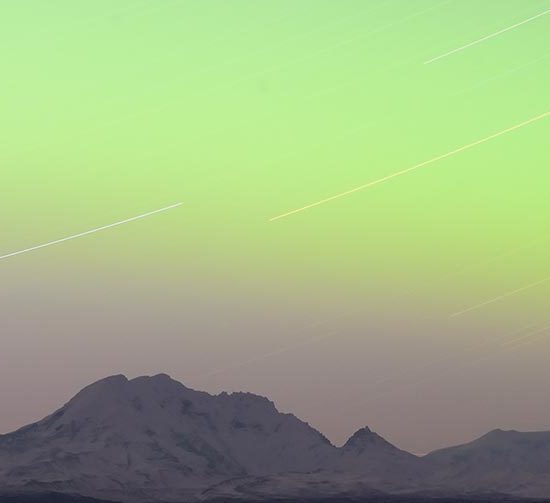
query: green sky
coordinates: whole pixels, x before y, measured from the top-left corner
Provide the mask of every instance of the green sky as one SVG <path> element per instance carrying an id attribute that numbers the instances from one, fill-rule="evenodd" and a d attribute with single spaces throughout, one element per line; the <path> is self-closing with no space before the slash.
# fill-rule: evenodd
<path id="1" fill-rule="evenodd" d="M 506 423 L 541 427 L 535 382 L 550 376 L 537 356 L 550 349 L 550 336 L 535 341 L 504 369 L 497 339 L 530 324 L 547 324 L 550 281 L 452 319 L 448 315 L 550 277 L 548 224 L 550 212 L 550 116 L 472 148 L 376 186 L 270 223 L 270 218 L 376 180 L 477 141 L 550 111 L 550 13 L 426 65 L 429 60 L 550 10 L 548 0 L 275 0 L 115 0 L 0 1 L 1 84 L 0 89 L 0 256 L 182 201 L 181 208 L 138 222 L 0 262 L 1 297 L 10 313 L 3 324 L 9 362 L 1 374 L 8 381 L 39 368 L 45 386 L 67 393 L 103 373 L 165 371 L 204 389 L 243 388 L 273 396 L 282 408 L 295 410 L 335 439 L 344 438 L 355 425 L 372 421 L 381 432 L 418 451 L 483 430 L 495 418 L 510 413 Z M 430 412 L 430 381 L 392 395 L 396 402 L 367 403 L 360 384 L 450 357 L 481 342 L 490 346 L 469 352 L 455 367 L 490 353 L 488 367 L 479 368 L 475 385 L 500 397 L 493 415 L 464 398 L 474 415 L 472 430 L 458 430 L 454 422 L 439 432 L 403 431 L 402 424 L 387 417 L 401 402 L 422 422 Z M 324 414 L 315 376 L 332 367 L 334 394 L 360 397 L 342 419 Z M 0 400 L 13 403 L 14 413 L 0 428 L 6 429 L 49 410 L 50 402 L 24 408 L 7 385 L 0 389 Z M 512 415 L 515 396 L 500 395 L 495 383 L 511 380 L 519 391 L 534 392 L 524 415 Z M 299 342 L 322 335 L 315 322 L 348 314 L 354 319 L 335 328 L 340 336 L 301 347 Z M 467 397 L 470 385 L 460 372 L 445 376 L 448 391 Z M 152 333 L 132 342 L 130 321 L 147 318 Z M 191 376 L 237 364 L 237 368 L 202 380 Z M 227 330 L 213 327 L 211 316 L 225 319 Z M 59 358 L 71 362 L 66 375 L 59 371 Z M 111 335 L 94 340 L 94 327 L 103 334 L 116 325 Z M 183 313 L 197 309 L 209 314 L 187 318 Z M 524 369 L 539 368 L 541 372 L 526 380 Z M 412 404 L 424 390 L 427 401 Z"/>

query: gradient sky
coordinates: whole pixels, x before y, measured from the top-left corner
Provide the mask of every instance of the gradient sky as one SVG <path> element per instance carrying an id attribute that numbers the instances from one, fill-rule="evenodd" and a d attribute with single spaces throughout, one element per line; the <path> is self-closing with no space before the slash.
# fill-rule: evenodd
<path id="1" fill-rule="evenodd" d="M 2 3 L 0 19 L 1 74 L 0 97 L 0 256 L 180 202 L 182 207 L 106 231 L 0 261 L 0 433 L 46 415 L 89 382 L 117 372 L 132 376 L 165 372 L 189 386 L 209 391 L 246 390 L 269 396 L 282 411 L 292 411 L 338 443 L 366 424 L 402 448 L 421 453 L 472 438 L 494 428 L 549 429 L 550 281 L 507 295 L 549 277 L 550 116 L 388 181 L 276 221 L 271 218 L 398 172 L 488 137 L 550 111 L 550 13 L 427 64 L 432 59 L 550 10 L 549 0 L 280 0 L 276 1 L 168 0 L 27 0 Z M 499 300 L 453 317 L 456 313 L 501 296 Z"/>

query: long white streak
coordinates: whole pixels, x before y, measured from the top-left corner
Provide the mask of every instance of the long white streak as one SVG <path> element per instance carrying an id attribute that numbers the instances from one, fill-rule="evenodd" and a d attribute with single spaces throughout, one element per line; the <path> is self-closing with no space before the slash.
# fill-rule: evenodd
<path id="1" fill-rule="evenodd" d="M 136 216 L 117 222 L 96 228 L 90 230 L 66 237 L 14 252 L 1 256 L 0 255 L 0 260 L 6 259 L 15 256 L 64 242 L 88 235 L 94 233 L 141 219 L 151 216 L 155 214 L 173 209 L 184 204 L 180 202 L 169 206 L 152 211 Z"/>
<path id="2" fill-rule="evenodd" d="M 424 62 L 424 64 L 429 64 L 439 60 L 453 54 L 464 50 L 475 45 L 509 31 L 528 23 L 550 13 L 550 9 L 545 11 L 513 25 L 481 38 L 467 44 Z"/>
<path id="3" fill-rule="evenodd" d="M 522 287 L 511 291 L 488 300 L 463 310 L 457 312 L 450 315 L 450 317 L 456 317 L 467 313 L 481 308 L 512 296 L 545 283 L 550 282 L 550 277 L 546 277 L 546 278 Z"/>
<path id="4" fill-rule="evenodd" d="M 506 134 L 540 120 L 550 115 L 550 110 L 540 115 L 496 133 L 451 151 L 408 168 L 367 183 L 349 190 L 321 200 L 297 209 L 289 211 L 269 219 L 269 221 L 275 221 L 306 210 L 332 201 L 363 190 L 406 174 L 433 163 L 442 160 Z"/>

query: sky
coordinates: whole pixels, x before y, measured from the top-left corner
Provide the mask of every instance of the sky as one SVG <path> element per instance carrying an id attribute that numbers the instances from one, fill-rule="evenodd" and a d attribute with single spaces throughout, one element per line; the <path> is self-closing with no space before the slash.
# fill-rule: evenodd
<path id="1" fill-rule="evenodd" d="M 213 392 L 243 390 L 269 396 L 282 411 L 295 413 L 339 444 L 365 424 L 405 450 L 420 453 L 469 440 L 492 429 L 550 430 L 550 399 L 548 395 L 550 335 L 548 238 L 550 207 L 550 0 L 287 0 L 269 1 L 129 0 L 3 2 L 0 20 L 1 73 L 0 100 L 0 433 L 48 415 L 86 384 L 111 374 L 141 375 L 164 372 L 194 388 Z M 179 204 L 183 204 L 126 223 L 16 255 L 12 254 Z"/>

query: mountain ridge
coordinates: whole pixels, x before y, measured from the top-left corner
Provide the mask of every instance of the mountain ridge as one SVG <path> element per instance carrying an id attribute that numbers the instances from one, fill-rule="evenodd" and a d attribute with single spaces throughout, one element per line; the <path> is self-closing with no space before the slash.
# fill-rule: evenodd
<path id="1" fill-rule="evenodd" d="M 478 492 L 504 493 L 516 496 L 550 497 L 550 483 L 546 474 L 550 472 L 550 432 L 525 432 L 495 430 L 467 444 L 441 449 L 420 457 L 399 449 L 367 427 L 360 428 L 340 447 L 335 446 L 320 432 L 292 414 L 281 413 L 268 398 L 250 393 L 237 392 L 214 395 L 189 388 L 165 374 L 129 378 L 120 374 L 107 377 L 85 387 L 58 410 L 41 420 L 0 436 L 0 490 L 53 491 L 109 500 L 142 501 L 189 501 L 222 498 L 268 499 L 278 495 L 307 497 L 324 495 L 360 497 L 379 493 L 400 494 L 428 491 L 459 493 L 466 488 Z"/>

